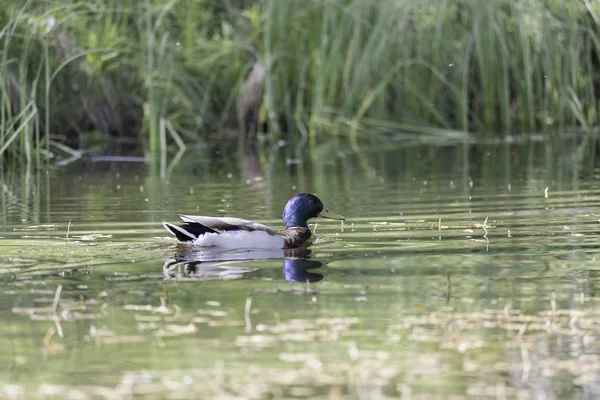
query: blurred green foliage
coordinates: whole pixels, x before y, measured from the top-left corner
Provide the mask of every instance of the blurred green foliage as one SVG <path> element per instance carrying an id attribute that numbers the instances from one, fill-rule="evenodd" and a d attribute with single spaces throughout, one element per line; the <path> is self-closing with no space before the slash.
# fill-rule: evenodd
<path id="1" fill-rule="evenodd" d="M 457 138 L 470 132 L 477 137 L 541 131 L 560 132 L 575 125 L 591 132 L 598 123 L 598 96 L 600 92 L 600 3 L 591 1 L 487 0 L 340 0 L 299 2 L 292 0 L 59 0 L 32 1 L 0 0 L 0 54 L 0 156 L 5 160 L 37 161 L 81 146 L 88 131 L 129 138 L 148 155 L 157 155 L 178 140 L 188 143 L 238 137 L 235 107 L 239 92 L 254 63 L 263 63 L 265 71 L 259 118 L 272 139 L 306 139 L 312 147 L 335 138 L 357 146 L 365 140 L 380 139 L 401 131 L 411 134 Z"/>

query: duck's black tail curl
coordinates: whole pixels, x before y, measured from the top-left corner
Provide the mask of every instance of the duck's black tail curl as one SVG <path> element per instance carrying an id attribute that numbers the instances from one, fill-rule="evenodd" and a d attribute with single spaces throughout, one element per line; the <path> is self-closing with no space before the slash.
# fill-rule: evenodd
<path id="1" fill-rule="evenodd" d="M 198 223 L 187 223 L 179 226 L 163 221 L 163 226 L 171 233 L 181 242 L 186 242 L 195 241 L 198 237 L 207 233 L 218 233 L 218 232 L 210 228 Z"/>

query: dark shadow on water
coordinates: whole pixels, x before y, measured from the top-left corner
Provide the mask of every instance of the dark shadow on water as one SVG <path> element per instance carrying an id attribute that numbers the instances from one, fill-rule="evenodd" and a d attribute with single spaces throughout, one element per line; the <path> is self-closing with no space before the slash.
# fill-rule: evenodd
<path id="1" fill-rule="evenodd" d="M 325 277 L 321 274 L 311 271 L 327 264 L 328 262 L 310 259 L 312 251 L 306 248 L 296 249 L 266 250 L 268 249 L 236 250 L 213 248 L 196 248 L 178 245 L 171 256 L 165 262 L 163 269 L 165 279 L 185 279 L 202 281 L 213 280 L 221 280 L 242 279 L 247 274 L 258 270 L 255 268 L 245 267 L 243 263 L 253 261 L 281 259 L 283 263 L 283 275 L 286 280 L 292 282 L 319 282 Z M 242 263 L 241 267 L 232 265 L 236 263 Z"/>

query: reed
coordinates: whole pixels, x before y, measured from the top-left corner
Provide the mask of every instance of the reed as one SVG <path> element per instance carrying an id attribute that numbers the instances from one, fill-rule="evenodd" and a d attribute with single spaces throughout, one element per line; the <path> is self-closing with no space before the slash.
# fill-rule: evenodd
<path id="1" fill-rule="evenodd" d="M 10 10 L 5 16 L 7 22 L 0 31 L 1 50 L 2 56 L 0 63 L 0 158 L 4 154 L 10 152 L 19 156 L 12 159 L 11 163 L 23 163 L 30 165 L 40 159 L 35 156 L 34 149 L 40 146 L 40 136 L 33 134 L 39 130 L 36 119 L 38 112 L 36 90 L 43 64 L 41 59 L 34 56 L 36 49 L 32 37 L 22 25 L 21 20 L 30 2 L 25 2 L 20 9 Z"/>
<path id="2" fill-rule="evenodd" d="M 321 121 L 330 130 L 332 120 L 373 132 L 371 121 L 384 121 L 390 128 L 404 124 L 436 128 L 437 135 L 458 130 L 475 132 L 478 136 L 506 134 L 516 131 L 535 131 L 579 125 L 586 129 L 597 124 L 599 80 L 597 72 L 600 54 L 598 20 L 600 5 L 590 2 L 581 3 L 493 0 L 484 2 L 475 0 L 449 1 L 426 0 L 330 1 L 311 6 L 293 1 L 267 0 L 265 20 L 274 22 L 265 33 L 272 46 L 264 50 L 275 60 L 280 60 L 272 70 L 272 80 L 280 84 L 273 92 L 281 101 L 287 93 L 295 93 L 299 101 L 295 111 L 306 110 L 304 117 L 311 122 L 311 139 L 315 139 Z"/>
<path id="3" fill-rule="evenodd" d="M 59 0 L 35 1 L 0 0 L 0 157 L 6 162 L 38 164 L 51 157 L 76 158 L 80 153 L 71 149 L 85 148 L 91 131 L 101 131 L 108 138 L 130 138 L 138 148 L 165 166 L 169 148 L 183 149 L 184 143 L 238 138 L 235 105 L 246 76 L 257 61 L 264 65 L 264 85 L 250 86 L 263 88 L 256 122 L 268 131 L 265 138 L 274 143 L 281 139 L 315 148 L 325 142 L 334 148 L 350 144 L 355 147 L 394 136 L 460 139 L 468 135 L 481 138 L 525 132 L 561 132 L 575 125 L 591 132 L 598 124 L 600 81 L 600 5 L 592 1 L 566 2 L 559 0 L 332 0 L 299 2 L 294 0 L 217 1 L 213 0 Z"/>

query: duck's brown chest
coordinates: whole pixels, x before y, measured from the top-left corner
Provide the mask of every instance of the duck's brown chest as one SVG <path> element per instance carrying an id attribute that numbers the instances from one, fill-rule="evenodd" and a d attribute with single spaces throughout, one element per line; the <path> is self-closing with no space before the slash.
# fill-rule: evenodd
<path id="1" fill-rule="evenodd" d="M 284 248 L 289 249 L 307 246 L 311 243 L 313 239 L 312 233 L 309 228 L 296 227 L 292 227 L 294 228 L 289 228 L 282 232 L 284 239 Z"/>

